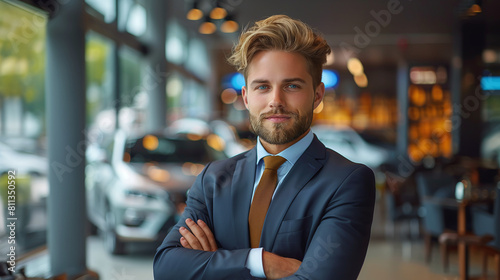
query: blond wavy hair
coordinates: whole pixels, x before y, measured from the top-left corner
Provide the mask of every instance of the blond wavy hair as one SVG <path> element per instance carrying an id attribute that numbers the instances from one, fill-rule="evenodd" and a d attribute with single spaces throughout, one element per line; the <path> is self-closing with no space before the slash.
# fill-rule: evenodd
<path id="1" fill-rule="evenodd" d="M 285 15 L 275 15 L 266 19 L 256 22 L 254 26 L 250 27 L 241 34 L 238 44 L 234 46 L 232 54 L 228 59 L 228 62 L 244 75 L 247 80 L 248 67 L 251 61 L 256 54 L 261 51 L 273 50 L 289 52 L 301 54 L 307 61 L 308 67 L 313 80 L 313 86 L 315 87 L 321 83 L 322 67 L 326 62 L 326 57 L 331 51 L 325 39 L 306 24 L 298 20 L 293 19 Z"/>

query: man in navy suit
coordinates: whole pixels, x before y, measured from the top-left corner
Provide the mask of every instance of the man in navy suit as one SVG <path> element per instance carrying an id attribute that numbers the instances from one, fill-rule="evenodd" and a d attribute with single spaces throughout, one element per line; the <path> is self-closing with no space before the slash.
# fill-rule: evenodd
<path id="1" fill-rule="evenodd" d="M 353 163 L 323 145 L 310 130 L 314 109 L 321 103 L 325 90 L 321 77 L 322 67 L 330 50 L 325 40 L 304 23 L 285 16 L 273 16 L 259 22 L 243 33 L 229 60 L 244 75 L 246 84 L 242 89 L 242 96 L 249 113 L 252 128 L 258 136 L 257 147 L 234 157 L 207 165 L 190 190 L 184 214 L 178 224 L 173 228 L 157 251 L 154 261 L 154 275 L 156 280 L 171 279 L 253 279 L 257 278 L 278 279 L 332 279 L 347 280 L 356 279 L 362 267 L 368 245 L 373 214 L 375 192 L 373 172 L 364 165 Z M 251 229 L 256 227 L 249 222 L 255 197 L 259 197 L 259 183 L 264 172 L 264 157 L 281 156 L 284 162 L 275 172 L 275 190 L 271 191 L 265 219 L 256 239 Z"/>

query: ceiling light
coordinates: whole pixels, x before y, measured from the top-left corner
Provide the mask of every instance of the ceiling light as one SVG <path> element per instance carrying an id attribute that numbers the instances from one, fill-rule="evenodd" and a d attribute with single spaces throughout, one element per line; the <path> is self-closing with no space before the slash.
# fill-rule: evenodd
<path id="1" fill-rule="evenodd" d="M 238 31 L 239 27 L 238 23 L 236 21 L 235 22 L 231 16 L 227 16 L 225 21 L 222 23 L 221 27 L 221 31 L 225 33 L 232 33 Z"/>
<path id="2" fill-rule="evenodd" d="M 470 11 L 474 13 L 481 13 L 482 11 L 481 7 L 477 4 L 475 4 L 470 7 Z"/>
<path id="3" fill-rule="evenodd" d="M 215 32 L 217 28 L 216 25 L 207 18 L 200 26 L 199 28 L 199 32 L 202 34 L 211 34 Z"/>
<path id="4" fill-rule="evenodd" d="M 359 59 L 355 58 L 350 58 L 347 63 L 347 67 L 351 74 L 355 76 L 358 76 L 363 74 L 363 70 L 364 72 L 363 66 Z"/>
<path id="5" fill-rule="evenodd" d="M 198 2 L 195 1 L 193 4 L 192 8 L 189 10 L 186 16 L 187 19 L 192 20 L 198 20 L 202 18 L 203 17 L 203 13 L 198 7 Z"/>
<path id="6" fill-rule="evenodd" d="M 354 78 L 355 83 L 359 86 L 357 87 L 363 88 L 367 87 L 368 83 L 368 81 L 366 76 L 364 73 L 360 75 L 355 75 Z"/>
<path id="7" fill-rule="evenodd" d="M 226 17 L 227 13 L 227 11 L 223 8 L 218 5 L 215 7 L 214 7 L 210 13 L 210 18 L 215 19 L 222 19 Z"/>

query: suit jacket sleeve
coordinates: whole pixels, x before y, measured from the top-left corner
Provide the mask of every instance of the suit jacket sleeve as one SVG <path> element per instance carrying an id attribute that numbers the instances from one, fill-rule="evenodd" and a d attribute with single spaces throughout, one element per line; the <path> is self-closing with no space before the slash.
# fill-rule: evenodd
<path id="1" fill-rule="evenodd" d="M 179 279 L 253 279 L 245 265 L 250 249 L 227 250 L 220 248 L 215 252 L 208 252 L 197 250 L 183 248 L 180 242 L 180 237 L 179 228 L 183 226 L 188 228 L 184 222 L 186 218 L 190 218 L 195 221 L 201 219 L 206 222 L 214 233 L 213 227 L 207 207 L 207 200 L 213 192 L 213 186 L 205 188 L 204 186 L 203 179 L 210 165 L 209 164 L 198 177 L 188 194 L 187 206 L 181 219 L 172 229 L 159 247 L 154 258 L 153 269 L 155 280 Z"/>
<path id="2" fill-rule="evenodd" d="M 336 193 L 331 199 L 327 208 L 308 248 L 298 272 L 287 279 L 332 279 L 353 280 L 357 278 L 363 264 L 369 242 L 375 199 L 375 185 L 373 171 L 362 165 L 352 171 L 342 183 Z"/>

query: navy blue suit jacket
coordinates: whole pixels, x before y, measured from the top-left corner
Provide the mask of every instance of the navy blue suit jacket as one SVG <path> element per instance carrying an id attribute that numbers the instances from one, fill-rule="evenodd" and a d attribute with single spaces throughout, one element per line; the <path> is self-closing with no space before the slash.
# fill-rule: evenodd
<path id="1" fill-rule="evenodd" d="M 357 278 L 363 264 L 369 242 L 375 197 L 374 177 L 372 171 L 364 165 L 353 163 L 332 150 L 326 148 L 315 136 L 313 141 L 283 180 L 270 205 L 264 224 L 260 244 L 265 250 L 281 256 L 301 260 L 302 264 L 296 274 L 286 279 L 326 279 L 353 280 Z M 256 164 L 256 148 L 232 158 L 208 164 L 189 191 L 186 209 L 180 221 L 167 236 L 157 250 L 154 260 L 154 275 L 156 280 L 173 279 L 253 279 L 245 265 L 249 250 L 248 216 L 254 183 Z M 200 219 L 206 222 L 213 232 L 219 248 L 216 252 L 207 252 L 183 248 L 180 243 L 179 227 L 186 226 L 184 221 L 188 217 L 196 221 Z"/>

